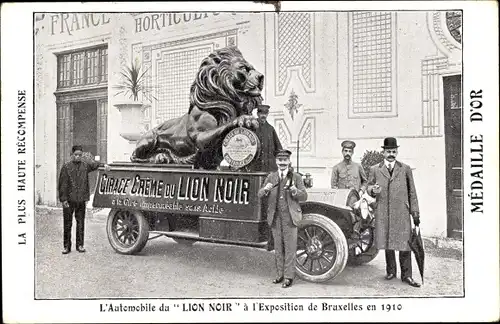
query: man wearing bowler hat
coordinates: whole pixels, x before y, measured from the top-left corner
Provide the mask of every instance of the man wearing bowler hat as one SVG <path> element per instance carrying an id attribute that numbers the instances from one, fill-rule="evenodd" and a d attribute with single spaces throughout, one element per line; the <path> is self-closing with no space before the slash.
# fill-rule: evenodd
<path id="1" fill-rule="evenodd" d="M 413 280 L 412 275 L 411 250 L 408 242 L 410 239 L 412 227 L 410 217 L 413 217 L 413 221 L 416 226 L 420 225 L 419 209 L 417 196 L 414 182 L 411 167 L 397 160 L 398 148 L 397 140 L 392 137 L 384 139 L 383 149 L 384 161 L 371 167 L 368 183 L 368 193 L 377 198 L 377 206 L 375 212 L 375 244 L 377 248 L 385 250 L 386 266 L 386 280 L 395 279 L 397 272 L 395 250 L 399 251 L 399 260 L 401 272 L 401 280 L 413 287 L 421 287 L 418 283 Z"/>
<path id="2" fill-rule="evenodd" d="M 277 284 L 282 283 L 282 287 L 286 288 L 291 286 L 295 275 L 295 263 L 297 244 L 297 227 L 302 218 L 302 212 L 299 202 L 307 200 L 307 194 L 301 175 L 292 171 L 290 158 L 291 152 L 287 150 L 281 150 L 277 153 L 276 160 L 279 170 L 269 174 L 263 183 L 261 188 L 258 193 L 259 198 L 267 197 L 267 221 L 272 230 L 274 241 L 277 276 L 273 283 Z"/>
<path id="3" fill-rule="evenodd" d="M 356 145 L 354 141 L 346 140 L 341 143 L 343 160 L 333 167 L 331 179 L 331 188 L 336 189 L 350 189 L 352 188 L 359 192 L 364 192 L 366 189 L 367 178 L 363 167 L 359 164 L 352 161 L 352 157 L 354 153 L 354 149 Z"/>
<path id="4" fill-rule="evenodd" d="M 260 171 L 268 173 L 271 172 L 276 171 L 278 168 L 276 164 L 276 153 L 282 149 L 280 141 L 274 127 L 267 122 L 270 106 L 262 104 L 257 106 L 257 114 L 259 122 L 259 128 L 255 131 L 261 143 L 261 149 L 259 158 L 256 160 L 255 171 Z"/>

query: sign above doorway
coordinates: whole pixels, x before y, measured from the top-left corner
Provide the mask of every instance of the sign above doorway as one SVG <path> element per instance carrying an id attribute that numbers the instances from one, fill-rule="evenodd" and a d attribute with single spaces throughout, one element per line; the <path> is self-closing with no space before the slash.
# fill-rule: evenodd
<path id="1" fill-rule="evenodd" d="M 187 12 L 183 13 L 179 12 L 180 13 L 156 13 L 146 14 L 140 17 L 135 17 L 135 33 L 146 32 L 152 30 L 159 30 L 173 26 L 183 24 L 192 23 L 196 21 L 205 19 L 210 18 L 214 16 L 217 16 L 221 13 L 217 12 L 204 13 L 202 12 L 192 12 L 194 13 Z M 236 13 L 231 13 L 234 15 Z"/>

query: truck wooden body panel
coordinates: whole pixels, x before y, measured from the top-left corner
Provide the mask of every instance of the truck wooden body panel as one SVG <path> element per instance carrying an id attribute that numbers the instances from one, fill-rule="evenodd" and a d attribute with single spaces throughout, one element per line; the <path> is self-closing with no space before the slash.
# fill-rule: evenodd
<path id="1" fill-rule="evenodd" d="M 110 164 L 110 171 L 100 168 L 92 206 L 100 208 L 111 208 L 107 226 L 108 237 L 111 245 L 119 253 L 130 254 L 139 253 L 149 239 L 150 234 L 166 235 L 180 242 L 190 242 L 203 241 L 217 243 L 240 245 L 271 249 L 272 238 L 268 227 L 264 202 L 256 195 L 267 174 L 259 172 L 238 172 L 194 169 L 186 165 L 168 165 L 125 163 Z M 345 265 L 350 244 L 359 243 L 357 236 L 361 222 L 351 205 L 359 199 L 358 193 L 353 190 L 318 189 L 308 188 L 308 201 L 301 203 L 304 216 L 304 228 L 299 228 L 299 247 L 303 254 L 314 256 L 321 247 L 328 251 L 326 245 L 335 244 L 335 255 L 329 256 L 327 252 L 309 260 L 310 265 L 305 266 L 309 258 L 298 268 L 298 273 L 307 280 L 320 281 L 329 279 L 341 272 Z M 316 269 L 311 260 L 317 260 L 322 271 Z M 326 266 L 321 263 L 320 257 L 331 262 Z M 322 268 L 335 270 L 333 274 Z"/>

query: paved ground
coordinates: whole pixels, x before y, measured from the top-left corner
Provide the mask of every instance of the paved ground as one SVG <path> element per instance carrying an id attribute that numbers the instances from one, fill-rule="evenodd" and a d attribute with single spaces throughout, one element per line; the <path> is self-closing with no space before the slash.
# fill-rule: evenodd
<path id="1" fill-rule="evenodd" d="M 297 280 L 289 290 L 270 283 L 274 276 L 274 254 L 260 249 L 197 242 L 191 246 L 182 245 L 164 237 L 149 241 L 140 255 L 132 256 L 118 255 L 110 246 L 106 236 L 104 218 L 87 218 L 85 238 L 87 253 L 82 254 L 75 252 L 62 256 L 62 210 L 37 208 L 36 217 L 36 298 L 44 299 L 65 298 L 146 297 L 168 298 L 225 297 L 275 297 L 386 296 L 461 296 L 463 290 L 462 275 L 463 271 L 461 251 L 449 251 L 427 247 L 425 286 L 416 288 L 405 285 L 399 280 L 384 281 L 385 267 L 383 253 L 370 263 L 362 266 L 348 267 L 336 278 L 330 282 L 318 284 Z M 417 268 L 414 263 L 414 278 L 420 282 Z"/>

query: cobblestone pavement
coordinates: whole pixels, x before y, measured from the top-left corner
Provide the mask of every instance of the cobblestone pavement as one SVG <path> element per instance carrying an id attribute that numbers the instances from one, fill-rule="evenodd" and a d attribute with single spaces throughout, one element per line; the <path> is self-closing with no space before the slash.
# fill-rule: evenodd
<path id="1" fill-rule="evenodd" d="M 115 253 L 107 241 L 104 218 L 89 217 L 86 221 L 85 244 L 87 252 L 82 254 L 74 251 L 68 255 L 62 255 L 62 209 L 37 208 L 36 214 L 35 293 L 38 299 L 127 297 L 161 298 L 232 297 L 282 297 L 381 296 L 461 296 L 463 292 L 463 275 L 462 256 L 460 251 L 451 253 L 431 247 L 427 248 L 425 285 L 418 289 L 404 284 L 399 280 L 384 281 L 385 265 L 383 253 L 370 263 L 362 266 L 348 267 L 335 279 L 325 283 L 311 283 L 296 279 L 292 288 L 284 289 L 271 283 L 274 276 L 274 253 L 261 249 L 197 242 L 191 246 L 176 243 L 171 239 L 163 237 L 150 241 L 139 255 L 129 256 Z M 420 282 L 417 266 L 414 262 L 414 279 Z M 76 223 L 73 227 L 73 243 Z"/>

